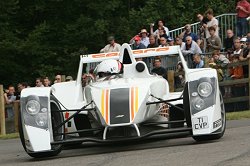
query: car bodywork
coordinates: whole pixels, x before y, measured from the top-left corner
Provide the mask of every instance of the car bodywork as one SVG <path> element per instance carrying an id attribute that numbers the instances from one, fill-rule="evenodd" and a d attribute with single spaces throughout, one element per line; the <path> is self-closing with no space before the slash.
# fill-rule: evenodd
<path id="1" fill-rule="evenodd" d="M 23 90 L 21 94 L 20 137 L 25 150 L 31 157 L 45 157 L 55 155 L 61 151 L 62 145 L 72 143 L 93 142 L 108 143 L 116 141 L 127 141 L 141 139 L 161 135 L 169 136 L 173 134 L 179 134 L 183 136 L 192 136 L 196 141 L 218 139 L 223 136 L 225 129 L 225 111 L 223 101 L 219 91 L 218 79 L 216 70 L 211 68 L 193 69 L 189 69 L 181 52 L 179 46 L 173 46 L 158 48 L 136 50 L 132 50 L 128 44 L 123 44 L 120 52 L 105 53 L 85 55 L 81 55 L 80 60 L 78 73 L 76 81 L 57 83 L 51 87 L 45 88 L 28 88 Z M 185 73 L 185 86 L 183 92 L 170 92 L 168 81 L 160 76 L 150 74 L 146 63 L 142 61 L 136 61 L 136 58 L 164 56 L 178 55 L 183 65 Z M 117 74 L 111 79 L 105 79 L 96 81 L 92 80 L 83 88 L 82 79 L 84 64 L 100 62 L 107 59 L 116 59 L 123 63 L 123 73 Z M 164 104 L 167 108 L 169 115 L 167 117 L 159 115 Z"/>

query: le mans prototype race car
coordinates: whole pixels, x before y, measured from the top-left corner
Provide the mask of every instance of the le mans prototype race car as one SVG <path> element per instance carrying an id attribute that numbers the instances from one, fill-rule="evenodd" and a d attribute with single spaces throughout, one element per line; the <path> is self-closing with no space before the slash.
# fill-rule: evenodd
<path id="1" fill-rule="evenodd" d="M 167 138 L 192 136 L 196 141 L 212 140 L 221 138 L 224 134 L 226 125 L 224 104 L 219 89 L 217 74 L 216 70 L 211 68 L 191 69 L 188 68 L 179 46 L 174 46 L 136 50 L 132 50 L 128 44 L 123 44 L 120 52 L 105 53 L 85 55 L 81 55 L 78 73 L 76 81 L 59 83 L 47 88 L 28 88 L 23 90 L 21 94 L 21 108 L 19 129 L 21 142 L 26 152 L 33 157 L 46 157 L 56 155 L 60 153 L 63 145 L 68 144 L 80 144 L 84 142 L 88 142 L 109 143 L 127 141 L 163 136 Z M 146 58 L 160 56 L 172 56 L 177 55 L 182 62 L 185 72 L 185 84 L 183 92 L 170 92 L 168 81 L 161 76 L 150 74 L 147 65 L 144 61 L 136 61 L 136 58 Z M 88 84 L 83 86 L 82 79 L 84 64 L 91 64 L 104 61 L 110 59 L 119 60 L 123 66 L 122 72 L 118 73 L 107 79 L 95 80 L 91 79 Z M 169 116 L 164 116 L 160 114 L 163 107 L 167 107 Z"/>

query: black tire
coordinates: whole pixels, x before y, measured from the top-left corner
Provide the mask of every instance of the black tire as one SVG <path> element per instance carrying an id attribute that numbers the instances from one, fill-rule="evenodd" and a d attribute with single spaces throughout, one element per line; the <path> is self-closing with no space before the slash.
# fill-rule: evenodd
<path id="1" fill-rule="evenodd" d="M 191 118 L 190 103 L 189 96 L 188 83 L 186 83 L 184 88 L 183 99 L 184 114 L 185 116 L 187 127 L 191 127 L 192 126 L 191 123 Z"/>
<path id="2" fill-rule="evenodd" d="M 197 141 L 198 142 L 202 141 L 206 141 L 220 139 L 222 137 L 223 137 L 226 127 L 226 116 L 224 104 L 223 99 L 221 94 L 220 93 L 220 98 L 221 110 L 222 128 L 221 126 L 220 131 L 217 131 L 220 133 L 216 134 L 208 135 L 197 136 L 193 136 L 193 139 Z"/>
<path id="3" fill-rule="evenodd" d="M 51 146 L 52 150 L 40 152 L 30 152 L 30 151 L 26 149 L 24 138 L 23 130 L 21 120 L 22 120 L 20 115 L 19 118 L 19 133 L 21 142 L 24 149 L 30 157 L 39 158 L 50 157 L 58 155 L 61 151 L 62 149 L 62 145 L 53 145 Z M 54 111 L 60 110 L 60 106 L 53 96 L 52 95 L 50 99 L 51 113 L 51 118 L 52 125 L 53 135 L 57 133 L 63 133 L 64 131 L 64 126 L 63 126 L 56 131 L 53 130 L 55 126 L 59 125 L 63 120 L 63 116 L 61 112 L 56 112 Z M 63 140 L 63 136 L 54 136 L 54 141 Z"/>
<path id="4" fill-rule="evenodd" d="M 18 127 L 20 140 L 25 151 L 27 151 L 26 148 L 25 144 L 23 131 L 22 122 L 21 113 L 19 113 L 18 122 Z"/>

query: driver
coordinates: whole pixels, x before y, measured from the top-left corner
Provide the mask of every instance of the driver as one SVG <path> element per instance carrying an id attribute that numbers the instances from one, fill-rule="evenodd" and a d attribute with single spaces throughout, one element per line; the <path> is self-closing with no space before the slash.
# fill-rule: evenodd
<path id="1" fill-rule="evenodd" d="M 110 59 L 109 60 L 105 60 L 100 63 L 96 68 L 95 70 L 97 74 L 97 79 L 98 79 L 102 78 L 107 77 L 107 79 L 111 79 L 111 76 L 116 75 L 122 73 L 122 69 L 123 67 L 122 63 L 116 60 Z"/>

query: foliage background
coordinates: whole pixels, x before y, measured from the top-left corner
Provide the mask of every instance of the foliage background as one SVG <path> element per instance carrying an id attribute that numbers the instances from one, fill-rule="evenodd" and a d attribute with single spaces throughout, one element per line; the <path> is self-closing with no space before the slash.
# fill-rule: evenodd
<path id="1" fill-rule="evenodd" d="M 209 8 L 213 9 L 216 15 L 234 12 L 236 2 L 232 0 L 140 0 L 109 0 L 107 1 L 99 0 L 6 0 L 0 0 L 0 84 L 7 85 L 25 81 L 33 85 L 36 77 L 40 77 L 47 76 L 53 79 L 55 74 L 76 75 L 79 59 L 79 51 L 90 53 L 99 52 L 100 49 L 106 45 L 106 39 L 108 35 L 115 35 L 117 43 L 121 43 L 128 42 L 130 38 L 139 32 L 141 28 L 146 27 L 149 31 L 149 24 L 160 18 L 165 20 L 167 26 L 170 30 L 184 25 L 188 23 L 196 22 L 196 13 L 203 13 Z"/>

